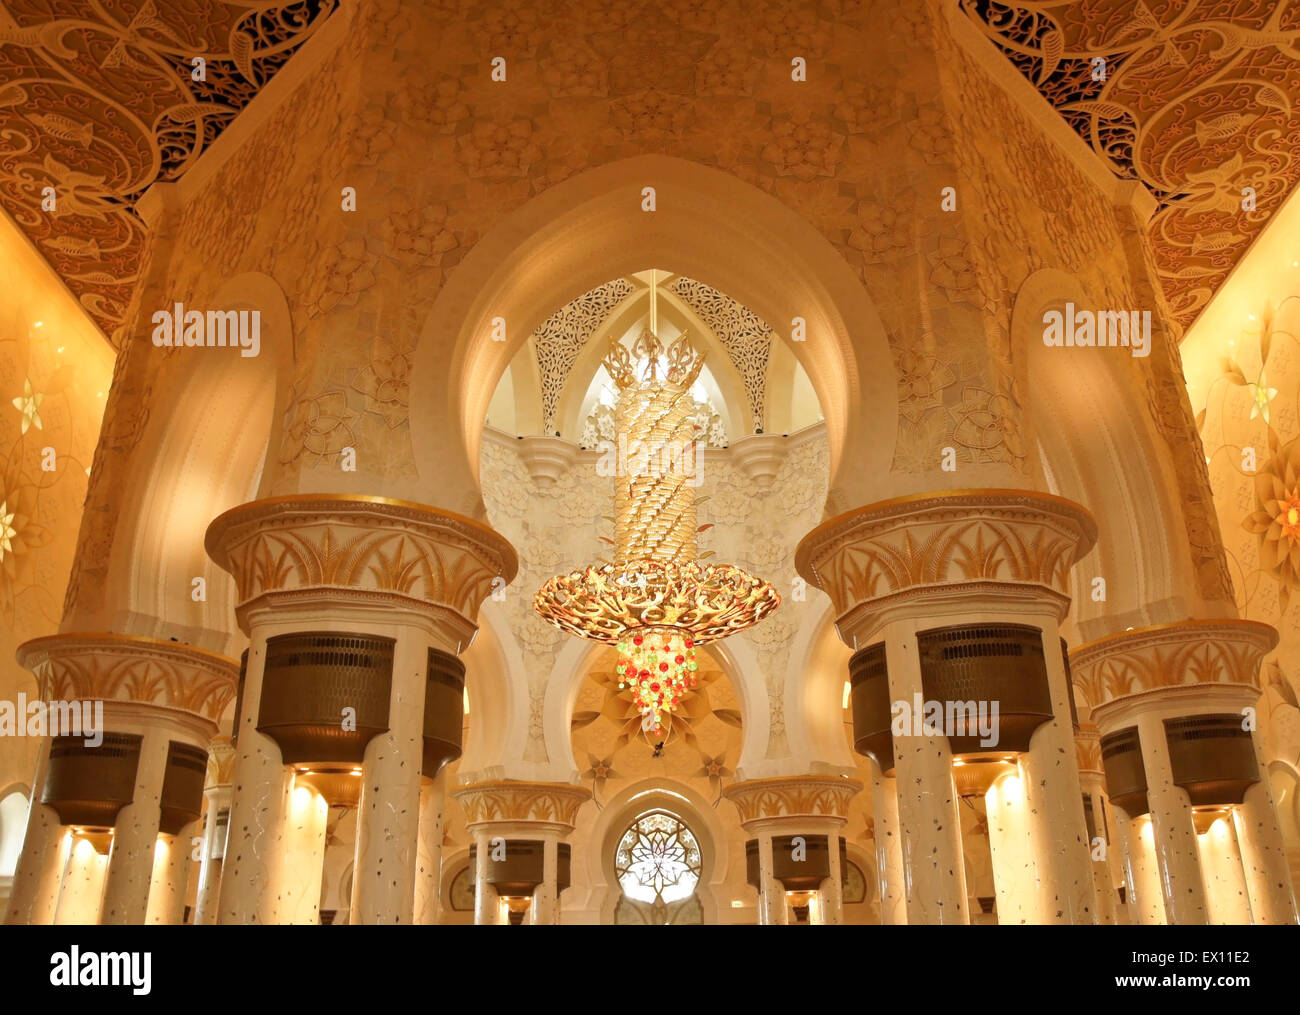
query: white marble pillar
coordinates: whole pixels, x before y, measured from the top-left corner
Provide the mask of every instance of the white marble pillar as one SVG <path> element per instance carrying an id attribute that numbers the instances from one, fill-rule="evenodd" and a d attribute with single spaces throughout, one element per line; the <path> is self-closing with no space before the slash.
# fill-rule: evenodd
<path id="1" fill-rule="evenodd" d="M 907 911 L 901 836 L 899 831 L 897 782 L 893 776 L 885 775 L 874 760 L 869 761 L 872 778 L 873 827 L 880 903 L 880 917 L 882 925 L 906 925 Z"/>
<path id="2" fill-rule="evenodd" d="M 1055 619 L 1045 616 L 1036 619 L 1040 628 L 1054 718 L 1034 731 L 1028 750 L 1019 758 L 1027 816 L 1027 823 L 1037 880 L 1037 922 L 1044 924 L 1093 924 L 1097 923 L 1095 885 L 1071 717 L 1068 679 L 1061 652 L 1059 631 Z"/>
<path id="3" fill-rule="evenodd" d="M 536 925 L 553 925 L 559 923 L 558 900 L 558 840 L 553 836 L 548 835 L 543 838 L 543 882 L 536 887 L 531 906 L 531 916 L 530 923 Z"/>
<path id="4" fill-rule="evenodd" d="M 95 925 L 99 923 L 108 861 L 108 857 L 97 852 L 90 842 L 69 832 L 60 853 L 65 859 L 62 882 L 57 892 L 57 903 L 52 922 L 57 925 Z"/>
<path id="5" fill-rule="evenodd" d="M 414 911 L 415 924 L 432 925 L 438 922 L 441 906 L 440 894 L 444 804 L 445 800 L 445 767 L 435 779 L 421 779 L 417 866 Z"/>
<path id="6" fill-rule="evenodd" d="M 774 846 L 771 831 L 763 830 L 758 833 L 759 851 L 759 923 L 763 925 L 785 925 L 788 921 L 788 917 L 783 886 L 774 878 Z"/>
<path id="7" fill-rule="evenodd" d="M 1038 884 L 1022 771 L 1017 770 L 996 779 L 985 794 L 985 803 L 999 925 L 1035 924 L 1040 922 Z"/>
<path id="8" fill-rule="evenodd" d="M 1209 910 L 1209 923 L 1220 925 L 1249 925 L 1252 921 L 1249 897 L 1240 853 L 1230 814 L 1216 819 L 1205 832 L 1197 834 L 1198 848 Z"/>
<path id="9" fill-rule="evenodd" d="M 1117 923 L 1116 906 L 1117 900 L 1110 871 L 1109 858 L 1111 844 L 1107 839 L 1106 800 L 1101 788 L 1101 777 L 1091 774 L 1085 776 L 1081 773 L 1083 791 L 1091 801 L 1094 820 L 1095 836 L 1089 847 L 1092 858 L 1097 922 L 1104 925 L 1113 925 Z"/>
<path id="10" fill-rule="evenodd" d="M 166 769 L 170 737 L 164 729 L 152 728 L 143 732 L 132 801 L 119 811 L 115 825 L 105 884 L 101 922 L 106 925 L 144 924 L 146 919 L 156 845 L 159 831 L 161 792 Z"/>
<path id="11" fill-rule="evenodd" d="M 41 803 L 52 741 L 45 737 L 40 746 L 33 780 L 24 840 L 15 870 L 5 923 L 11 925 L 50 924 L 54 922 L 56 904 L 63 875 L 65 841 L 65 830 L 53 808 Z"/>
<path id="12" fill-rule="evenodd" d="M 222 867 L 227 835 L 232 786 L 228 784 L 209 787 L 205 790 L 206 808 L 203 829 L 203 840 L 194 917 L 194 925 L 208 925 L 216 923 Z M 226 811 L 226 822 L 217 826 L 222 809 Z"/>
<path id="13" fill-rule="evenodd" d="M 898 814 L 906 883 L 908 924 L 969 924 L 957 797 L 952 778 L 952 755 L 946 735 L 894 736 Z M 916 633 L 916 620 L 887 624 L 882 631 L 886 646 L 890 700 L 912 702 L 918 693 L 924 698 Z"/>
<path id="14" fill-rule="evenodd" d="M 329 807 L 319 790 L 296 781 L 291 793 L 284 840 L 285 862 L 275 920 L 277 924 L 318 925 Z"/>
<path id="15" fill-rule="evenodd" d="M 839 846 L 839 835 L 831 832 L 828 836 L 829 854 L 829 877 L 822 882 L 819 901 L 820 923 L 835 926 L 843 924 L 843 871 Z"/>
<path id="16" fill-rule="evenodd" d="M 350 911 L 352 924 L 409 924 L 413 922 L 420 805 L 420 770 L 423 747 L 423 714 L 429 641 L 415 628 L 398 628 L 396 634 L 388 731 L 375 736 L 366 747 L 357 822 L 356 862 Z"/>
<path id="17" fill-rule="evenodd" d="M 1167 921 L 1171 924 L 1203 924 L 1207 922 L 1208 912 L 1190 801 L 1186 790 L 1174 783 L 1163 719 L 1158 715 L 1145 714 L 1138 717 L 1137 722 L 1145 772 L 1156 861 L 1158 865 Z"/>
<path id="18" fill-rule="evenodd" d="M 218 924 L 268 924 L 275 923 L 276 901 L 283 864 L 284 839 L 291 775 L 283 764 L 280 749 L 272 738 L 256 730 L 265 664 L 267 638 L 283 631 L 254 628 L 251 632 L 232 781 L 233 788 L 228 823 L 228 834 L 220 881 Z"/>
<path id="19" fill-rule="evenodd" d="M 500 904 L 499 897 L 494 887 L 488 883 L 488 876 L 492 835 L 486 827 L 473 830 L 475 845 L 475 900 L 474 921 L 475 925 L 494 925 L 500 922 Z"/>
<path id="20" fill-rule="evenodd" d="M 1168 924 L 1165 908 L 1165 896 L 1156 851 L 1153 824 L 1148 814 L 1121 824 L 1124 834 L 1131 892 L 1131 902 L 1137 923 L 1151 926 Z"/>
<path id="21" fill-rule="evenodd" d="M 1247 788 L 1242 804 L 1233 807 L 1236 836 L 1239 845 L 1254 923 L 1271 925 L 1297 924 L 1297 900 L 1291 878 L 1285 844 L 1281 832 L 1269 777 L 1267 760 L 1261 745 L 1259 736 L 1256 732 L 1252 737 L 1261 781 Z"/>
<path id="22" fill-rule="evenodd" d="M 191 839 L 194 826 L 192 822 L 175 835 L 161 833 L 156 839 L 152 874 L 145 923 L 152 925 L 181 925 L 184 918 L 185 895 L 190 867 Z"/>

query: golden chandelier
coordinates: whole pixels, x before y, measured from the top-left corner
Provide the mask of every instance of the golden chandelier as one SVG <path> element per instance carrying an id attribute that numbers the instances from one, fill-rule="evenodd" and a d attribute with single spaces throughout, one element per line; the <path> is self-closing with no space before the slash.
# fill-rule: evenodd
<path id="1" fill-rule="evenodd" d="M 780 595 L 766 582 L 731 564 L 703 564 L 698 555 L 695 485 L 698 474 L 692 387 L 703 365 L 703 356 L 683 334 L 666 352 L 653 329 L 653 322 L 630 351 L 614 339 L 604 365 L 620 392 L 614 412 L 616 435 L 614 559 L 552 578 L 535 594 L 534 609 L 544 619 L 569 634 L 618 646 L 620 687 L 630 686 L 647 734 L 663 734 L 675 709 L 696 682 L 695 648 L 753 626 L 780 605 Z"/>

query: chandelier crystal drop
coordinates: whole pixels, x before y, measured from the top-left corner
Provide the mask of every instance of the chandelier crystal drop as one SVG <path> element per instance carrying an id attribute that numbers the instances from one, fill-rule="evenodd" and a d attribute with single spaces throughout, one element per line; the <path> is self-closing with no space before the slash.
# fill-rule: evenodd
<path id="1" fill-rule="evenodd" d="M 684 334 L 666 351 L 653 329 L 656 317 L 652 300 L 651 329 L 644 332 L 631 350 L 614 339 L 604 365 L 620 392 L 615 408 L 616 439 L 614 559 L 552 578 L 535 594 L 534 607 L 539 616 L 569 634 L 618 647 L 616 670 L 620 689 L 630 689 L 641 717 L 643 733 L 664 741 L 671 725 L 671 716 L 697 683 L 697 648 L 753 626 L 781 604 L 774 587 L 734 565 L 704 563 L 698 555 L 695 485 L 699 480 L 693 402 L 690 393 L 703 365 L 703 356 Z"/>

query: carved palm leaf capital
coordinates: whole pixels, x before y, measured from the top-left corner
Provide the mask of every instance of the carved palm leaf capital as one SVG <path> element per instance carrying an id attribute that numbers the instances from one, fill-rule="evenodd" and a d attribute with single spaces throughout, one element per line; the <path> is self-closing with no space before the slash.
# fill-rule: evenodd
<path id="1" fill-rule="evenodd" d="M 467 825 L 512 822 L 523 822 L 565 826 L 570 830 L 575 826 L 578 809 L 592 796 L 587 787 L 568 784 L 502 781 L 473 783 L 454 791 L 452 795 L 459 801 L 466 814 Z"/>
<path id="2" fill-rule="evenodd" d="M 208 528 L 204 544 L 210 557 L 235 578 L 239 607 L 267 593 L 328 589 L 348 589 L 396 596 L 448 608 L 472 622 L 485 598 L 515 578 L 518 557 L 510 543 L 488 526 L 469 518 L 425 505 L 379 497 L 317 494 L 280 497 L 243 504 L 217 517 Z"/>
<path id="3" fill-rule="evenodd" d="M 862 783 L 844 777 L 830 776 L 798 776 L 757 779 L 734 783 L 724 790 L 724 795 L 737 806 L 742 824 L 777 817 L 794 817 L 847 818 L 850 801 L 863 787 Z"/>
<path id="4" fill-rule="evenodd" d="M 1096 523 L 1084 507 L 1063 498 L 1037 492 L 989 489 L 939 492 L 898 498 L 862 507 L 827 521 L 806 535 L 795 552 L 798 573 L 830 596 L 839 616 L 863 603 L 915 587 L 979 581 L 1014 582 L 1039 585 L 1066 594 L 1069 568 L 1092 547 L 1097 535 Z"/>
<path id="5" fill-rule="evenodd" d="M 1277 645 L 1278 633 L 1271 625 L 1240 619 L 1191 620 L 1130 630 L 1076 647 L 1069 655 L 1077 703 L 1093 709 L 1119 698 L 1168 687 L 1214 683 L 1243 685 L 1258 688 L 1258 675 L 1261 659 Z"/>
<path id="6" fill-rule="evenodd" d="M 216 723 L 236 695 L 239 669 L 238 661 L 208 651 L 168 641 L 124 635 L 96 634 L 58 634 L 28 641 L 18 648 L 18 661 L 36 675 L 44 701 L 104 700 L 140 703 L 184 711 Z"/>

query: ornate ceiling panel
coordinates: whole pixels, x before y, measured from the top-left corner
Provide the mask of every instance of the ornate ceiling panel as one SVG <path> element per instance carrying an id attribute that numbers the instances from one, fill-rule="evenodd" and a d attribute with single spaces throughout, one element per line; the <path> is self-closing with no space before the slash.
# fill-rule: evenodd
<path id="1" fill-rule="evenodd" d="M 1119 178 L 1141 180 L 1159 204 L 1148 228 L 1156 265 L 1175 316 L 1185 326 L 1193 320 L 1300 178 L 1300 4 L 1292 0 L 1085 0 L 1001 3 L 990 0 L 960 0 L 962 9 L 1054 107 Z"/>
<path id="2" fill-rule="evenodd" d="M 107 335 L 114 334 L 127 308 L 144 244 L 144 228 L 133 207 L 153 182 L 177 180 L 337 6 L 337 0 L 299 0 L 280 4 L 243 0 L 0 0 L 0 204 L 18 223 Z M 202 80 L 196 80 L 195 57 L 203 59 Z"/>

